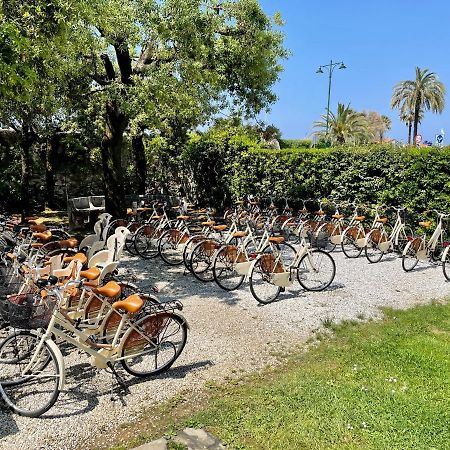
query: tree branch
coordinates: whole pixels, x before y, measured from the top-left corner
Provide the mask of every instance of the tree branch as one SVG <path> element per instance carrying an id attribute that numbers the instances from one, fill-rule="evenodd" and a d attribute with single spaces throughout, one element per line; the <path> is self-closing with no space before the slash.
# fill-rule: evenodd
<path id="1" fill-rule="evenodd" d="M 115 49 L 117 60 L 121 74 L 121 81 L 125 84 L 129 85 L 132 84 L 131 76 L 133 72 L 132 67 L 132 62 L 131 58 L 125 39 L 121 38 L 118 38 L 113 45 Z"/>
<path id="2" fill-rule="evenodd" d="M 112 63 L 108 55 L 103 53 L 100 57 L 104 65 L 105 70 L 106 72 L 107 80 L 110 81 L 114 80 L 116 77 L 115 71 Z M 95 78 L 94 79 L 96 82 Z"/>

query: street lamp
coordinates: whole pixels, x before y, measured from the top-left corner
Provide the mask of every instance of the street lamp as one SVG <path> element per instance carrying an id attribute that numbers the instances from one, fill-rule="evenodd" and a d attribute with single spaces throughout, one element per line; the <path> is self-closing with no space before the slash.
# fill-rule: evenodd
<path id="1" fill-rule="evenodd" d="M 324 73 L 323 69 L 325 68 L 328 69 L 329 81 L 328 90 L 327 113 L 326 130 L 326 134 L 328 137 L 329 125 L 329 114 L 330 106 L 331 88 L 332 76 L 335 68 L 338 67 L 338 69 L 342 70 L 347 68 L 344 62 L 333 62 L 331 59 L 330 64 L 320 66 L 316 72 L 318 74 L 322 74 Z"/>

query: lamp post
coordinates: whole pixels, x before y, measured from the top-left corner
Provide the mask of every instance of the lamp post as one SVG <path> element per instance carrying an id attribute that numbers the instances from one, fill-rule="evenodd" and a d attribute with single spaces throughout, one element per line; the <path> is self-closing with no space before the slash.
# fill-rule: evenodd
<path id="1" fill-rule="evenodd" d="M 325 65 L 321 65 L 316 72 L 316 73 L 320 74 L 324 73 L 323 69 L 328 69 L 329 80 L 328 89 L 327 113 L 326 128 L 326 134 L 328 137 L 329 127 L 329 114 L 330 106 L 331 88 L 332 76 L 335 68 L 337 67 L 340 69 L 345 69 L 347 68 L 344 63 L 345 62 L 334 62 L 331 60 L 329 64 Z"/>

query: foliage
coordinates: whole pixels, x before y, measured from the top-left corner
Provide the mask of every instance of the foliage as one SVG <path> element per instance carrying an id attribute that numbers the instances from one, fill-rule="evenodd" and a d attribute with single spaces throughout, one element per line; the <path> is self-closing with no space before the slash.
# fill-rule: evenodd
<path id="1" fill-rule="evenodd" d="M 362 113 L 365 115 L 367 130 L 367 137 L 368 141 L 374 143 L 383 142 L 384 136 L 386 132 L 391 128 L 391 120 L 386 116 L 378 114 L 377 112 L 370 111 Z"/>
<path id="2" fill-rule="evenodd" d="M 450 305 L 435 304 L 406 311 L 387 311 L 387 317 L 383 323 L 371 323 L 362 325 L 346 324 L 333 326 L 336 336 L 305 352 L 290 356 L 281 367 L 248 378 L 240 382 L 224 386 L 215 393 L 201 412 L 194 415 L 189 421 L 201 424 L 233 448 L 246 449 L 292 449 L 296 448 L 333 449 L 393 449 L 446 448 L 450 439 L 450 430 L 448 426 L 448 401 L 450 397 L 449 339 Z"/>
<path id="3" fill-rule="evenodd" d="M 313 126 L 319 130 L 316 134 L 320 137 L 324 137 L 329 139 L 333 145 L 339 145 L 353 143 L 355 144 L 363 142 L 367 140 L 368 136 L 367 122 L 364 114 L 354 111 L 350 106 L 339 103 L 336 114 L 329 110 L 326 114 L 321 116 L 322 121 L 317 121 Z"/>
<path id="4" fill-rule="evenodd" d="M 189 192 L 206 203 L 220 205 L 248 194 L 259 196 L 270 196 L 276 199 L 291 198 L 302 199 L 324 197 L 332 197 L 338 200 L 354 199 L 361 203 L 402 204 L 417 214 L 428 208 L 446 209 L 450 201 L 450 148 L 441 149 L 433 148 L 396 148 L 388 144 L 353 147 L 338 147 L 326 149 L 285 149 L 278 151 L 260 149 L 257 143 L 244 135 L 235 135 L 224 131 L 196 137 L 190 141 L 183 153 L 183 171 L 189 174 Z"/>
<path id="5" fill-rule="evenodd" d="M 282 149 L 306 149 L 311 148 L 312 144 L 312 140 L 310 139 L 281 139 L 280 141 L 280 145 Z"/>
<path id="6" fill-rule="evenodd" d="M 425 111 L 431 111 L 435 113 L 441 113 L 445 105 L 445 96 L 446 92 L 445 87 L 439 80 L 437 75 L 427 69 L 423 70 L 416 66 L 416 79 L 403 81 L 397 84 L 394 89 L 391 101 L 391 107 L 400 110 L 401 117 L 406 118 L 410 124 L 411 114 L 413 118 L 412 122 L 414 125 L 413 139 L 417 134 L 418 124 Z"/>

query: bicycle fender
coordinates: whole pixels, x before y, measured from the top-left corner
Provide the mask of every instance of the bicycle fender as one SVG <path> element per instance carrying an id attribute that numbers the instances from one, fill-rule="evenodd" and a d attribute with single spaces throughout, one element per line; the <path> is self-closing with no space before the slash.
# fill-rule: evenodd
<path id="1" fill-rule="evenodd" d="M 52 350 L 54 353 L 60 368 L 61 378 L 60 376 L 59 385 L 59 390 L 63 390 L 65 383 L 65 364 L 63 356 L 59 348 L 53 340 L 49 339 L 46 342 Z"/>
<path id="2" fill-rule="evenodd" d="M 409 241 L 405 247 L 402 254 L 403 256 L 407 255 L 407 253 L 412 244 L 412 241 Z"/>
<path id="3" fill-rule="evenodd" d="M 252 261 L 251 266 L 250 264 L 249 272 L 247 273 L 252 274 L 254 268 L 257 262 L 261 259 L 263 255 L 262 254 L 260 255 Z M 250 274 L 249 277 L 251 276 Z"/>

